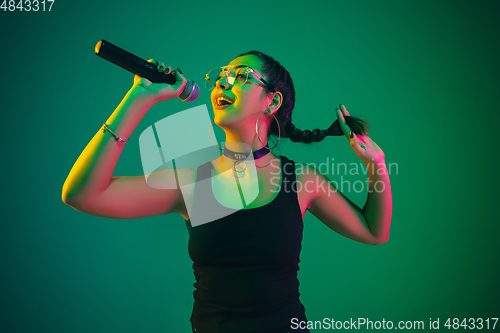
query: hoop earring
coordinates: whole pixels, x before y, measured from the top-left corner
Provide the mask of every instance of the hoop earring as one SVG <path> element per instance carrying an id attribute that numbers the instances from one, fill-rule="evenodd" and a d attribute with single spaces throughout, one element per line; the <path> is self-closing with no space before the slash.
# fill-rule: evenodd
<path id="1" fill-rule="evenodd" d="M 281 133 L 279 122 L 274 114 L 271 114 L 274 118 L 276 121 L 278 126 L 279 132 L 278 140 L 275 145 L 271 148 L 264 144 L 261 139 L 258 133 L 258 124 L 261 116 L 265 113 L 267 114 L 267 110 L 260 114 L 257 120 L 255 128 L 256 129 L 256 133 L 261 144 L 268 149 L 272 149 L 276 147 L 278 144 L 280 139 Z"/>
<path id="2" fill-rule="evenodd" d="M 211 124 L 209 130 L 209 138 L 213 146 L 214 146 L 223 151 L 225 149 L 220 148 L 220 147 L 215 145 L 212 140 L 211 137 L 211 129 L 214 127 L 212 126 L 215 120 L 216 119 L 214 119 Z"/>

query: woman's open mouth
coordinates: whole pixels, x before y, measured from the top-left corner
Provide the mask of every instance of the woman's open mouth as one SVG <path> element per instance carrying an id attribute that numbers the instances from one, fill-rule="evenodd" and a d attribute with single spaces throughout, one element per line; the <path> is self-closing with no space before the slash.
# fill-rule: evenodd
<path id="1" fill-rule="evenodd" d="M 216 101 L 217 105 L 221 106 L 226 105 L 230 105 L 234 103 L 235 102 L 230 100 L 226 97 L 218 97 Z"/>
<path id="2" fill-rule="evenodd" d="M 222 94 L 220 94 L 215 97 L 215 101 L 214 106 L 216 106 L 218 108 L 225 108 L 231 105 L 235 102 L 234 100 Z"/>

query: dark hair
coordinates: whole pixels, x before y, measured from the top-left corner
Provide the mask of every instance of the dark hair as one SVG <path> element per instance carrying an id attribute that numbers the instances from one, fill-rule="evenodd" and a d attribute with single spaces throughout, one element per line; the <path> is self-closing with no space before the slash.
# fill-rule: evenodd
<path id="1" fill-rule="evenodd" d="M 309 143 L 322 141 L 327 136 L 339 136 L 344 135 L 337 118 L 328 129 L 324 130 L 314 129 L 313 131 L 307 130 L 301 130 L 295 127 L 292 122 L 292 113 L 295 103 L 295 91 L 292 79 L 288 71 L 277 61 L 271 57 L 259 51 L 251 51 L 237 56 L 253 55 L 258 57 L 263 63 L 262 72 L 270 86 L 282 93 L 283 97 L 282 104 L 276 115 L 281 128 L 281 137 L 288 137 L 291 141 L 296 142 Z M 356 117 L 349 116 L 345 116 L 346 123 L 355 134 L 367 134 L 369 129 L 367 126 L 369 123 Z M 272 121 L 267 135 L 279 135 L 278 127 L 275 121 Z"/>

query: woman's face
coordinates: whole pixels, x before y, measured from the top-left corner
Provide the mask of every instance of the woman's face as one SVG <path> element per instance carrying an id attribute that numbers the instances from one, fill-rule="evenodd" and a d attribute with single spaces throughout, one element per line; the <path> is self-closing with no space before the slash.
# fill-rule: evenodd
<path id="1" fill-rule="evenodd" d="M 230 88 L 225 77 L 217 81 L 216 87 L 211 91 L 211 99 L 214 110 L 215 118 L 215 123 L 220 126 L 243 123 L 247 121 L 255 126 L 256 118 L 271 105 L 271 99 L 265 88 L 263 83 L 250 73 L 247 80 L 243 85 L 236 83 Z M 251 55 L 247 55 L 239 57 L 232 61 L 229 65 L 246 65 L 252 68 L 257 74 L 266 79 L 262 74 L 261 70 L 262 62 L 257 56 Z M 230 102 L 234 101 L 234 103 L 227 105 L 218 105 L 217 100 L 222 94 L 229 98 Z"/>

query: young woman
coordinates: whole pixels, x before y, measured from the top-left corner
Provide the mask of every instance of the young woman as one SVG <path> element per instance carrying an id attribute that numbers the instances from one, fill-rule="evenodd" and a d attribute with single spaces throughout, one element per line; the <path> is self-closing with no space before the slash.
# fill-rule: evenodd
<path id="1" fill-rule="evenodd" d="M 305 310 L 299 299 L 297 273 L 302 240 L 303 218 L 307 210 L 333 230 L 351 239 L 368 244 L 382 244 L 388 240 L 392 208 L 391 190 L 383 152 L 366 134 L 365 121 L 350 116 L 344 105 L 337 109 L 338 120 L 326 130 L 300 131 L 291 122 L 295 99 L 294 85 L 288 71 L 272 58 L 260 52 L 253 51 L 237 57 L 229 65 L 210 71 L 206 80 L 213 88 L 211 95 L 215 123 L 225 131 L 226 141 L 221 156 L 194 169 L 168 169 L 154 174 L 173 184 L 193 184 L 182 190 L 178 185 L 164 190 L 148 186 L 144 177 L 111 177 L 125 142 L 146 112 L 155 103 L 178 97 L 187 83 L 180 70 L 174 71 L 178 81 L 175 85 L 155 84 L 136 75 L 133 86 L 115 111 L 86 147 L 72 169 L 63 187 L 63 202 L 88 214 L 114 218 L 137 218 L 162 214 L 177 213 L 184 217 L 190 237 L 188 248 L 195 274 L 194 306 L 191 319 L 193 333 L 237 332 L 270 333 L 307 332 Z M 308 143 L 320 141 L 329 135 L 345 135 L 357 156 L 366 164 L 368 172 L 368 198 L 363 208 L 358 207 L 337 190 L 327 179 L 312 167 L 273 154 L 267 138 L 273 135 L 282 138 Z M 172 69 L 156 62 L 159 71 L 170 73 Z M 258 193 L 250 201 L 243 193 Z"/>

